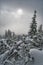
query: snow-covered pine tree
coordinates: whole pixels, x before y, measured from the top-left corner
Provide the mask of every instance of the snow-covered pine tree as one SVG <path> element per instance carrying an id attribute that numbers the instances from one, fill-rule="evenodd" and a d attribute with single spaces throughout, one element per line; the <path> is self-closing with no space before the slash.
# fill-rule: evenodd
<path id="1" fill-rule="evenodd" d="M 29 33 L 31 36 L 32 39 L 35 34 L 36 36 L 37 31 L 37 26 L 36 17 L 36 13 L 37 11 L 35 9 L 34 14 L 34 15 L 32 19 L 33 19 L 30 27 L 30 32 Z"/>

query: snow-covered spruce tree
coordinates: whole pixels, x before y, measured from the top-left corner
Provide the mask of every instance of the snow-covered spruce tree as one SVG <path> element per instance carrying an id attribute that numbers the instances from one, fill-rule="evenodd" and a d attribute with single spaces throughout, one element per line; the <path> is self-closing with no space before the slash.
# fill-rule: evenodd
<path id="1" fill-rule="evenodd" d="M 43 32 L 42 31 L 42 24 L 41 24 L 38 30 L 39 33 Z"/>
<path id="2" fill-rule="evenodd" d="M 36 41 L 38 41 L 41 48 L 42 48 L 43 40 L 43 35 L 42 24 L 39 26 L 37 37 L 38 40 Z"/>
<path id="3" fill-rule="evenodd" d="M 6 29 L 5 34 L 5 38 L 11 38 L 12 37 L 12 33 L 8 28 L 8 32 Z"/>
<path id="4" fill-rule="evenodd" d="M 30 27 L 30 32 L 29 33 L 32 39 L 35 34 L 36 36 L 37 31 L 37 27 L 36 16 L 36 9 L 34 12 L 34 15 L 32 19 L 33 19 Z"/>

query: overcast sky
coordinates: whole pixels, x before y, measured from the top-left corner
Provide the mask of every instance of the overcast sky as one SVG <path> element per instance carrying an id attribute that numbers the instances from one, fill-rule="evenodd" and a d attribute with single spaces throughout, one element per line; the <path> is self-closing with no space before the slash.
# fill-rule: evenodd
<path id="1" fill-rule="evenodd" d="M 26 34 L 28 31 L 30 27 L 31 21 L 32 23 L 32 19 L 34 12 L 34 10 L 37 10 L 37 18 L 36 19 L 38 26 L 41 24 L 43 25 L 43 19 L 42 21 L 43 17 L 43 0 L 0 0 L 0 34 L 3 34 L 5 30 L 8 30 L 9 29 L 13 31 L 17 34 Z"/>

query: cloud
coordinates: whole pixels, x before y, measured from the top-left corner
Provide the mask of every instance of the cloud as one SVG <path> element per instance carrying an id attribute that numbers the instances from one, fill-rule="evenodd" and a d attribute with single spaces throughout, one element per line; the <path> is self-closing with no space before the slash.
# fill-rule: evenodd
<path id="1" fill-rule="evenodd" d="M 1 25 L 0 30 L 4 30 L 3 31 L 7 29 L 12 29 L 10 30 L 14 31 L 19 34 L 20 33 L 27 33 L 30 21 L 32 20 L 30 19 L 32 15 L 32 13 L 29 13 L 29 14 L 26 12 L 25 11 L 23 15 L 22 13 L 22 17 L 21 14 L 19 18 L 17 11 L 16 12 L 14 11 L 1 10 L 0 13 L 1 14 L 0 19 L 0 23 Z M 16 17 L 17 14 L 18 17 Z"/>
<path id="2" fill-rule="evenodd" d="M 30 12 L 31 11 L 28 12 L 24 10 L 23 11 L 22 17 L 21 15 L 18 15 L 17 11 L 11 11 L 5 10 L 1 10 L 0 13 L 1 14 L 0 19 L 0 28 L 1 32 L 0 33 L 2 33 L 6 30 L 9 29 L 13 31 L 17 34 L 22 34 L 20 33 L 27 34 L 28 31 L 30 27 L 31 21 L 32 23 L 32 18 L 34 13 Z M 41 22 L 41 18 L 37 15 L 37 22 L 39 26 L 39 22 L 41 24 L 40 20 Z"/>
<path id="3" fill-rule="evenodd" d="M 38 24 L 38 26 L 41 24 L 43 24 L 42 20 L 43 22 L 43 10 L 42 6 L 43 8 L 42 4 L 43 6 L 43 1 L 41 0 L 42 1 L 38 0 L 40 1 L 37 0 L 33 1 L 35 0 L 29 1 L 31 0 L 0 0 L 0 34 L 3 34 L 4 32 L 4 30 L 9 29 L 10 29 L 16 33 L 18 34 L 23 33 L 27 33 L 30 27 L 31 21 L 32 23 L 32 19 L 34 12 L 34 10 L 37 9 L 38 13 L 37 11 L 37 16 L 36 20 Z M 19 10 L 19 12 L 18 12 L 19 9 L 22 9 L 23 11 L 22 15 Z M 19 13 L 20 13 L 20 14 L 19 15 Z"/>

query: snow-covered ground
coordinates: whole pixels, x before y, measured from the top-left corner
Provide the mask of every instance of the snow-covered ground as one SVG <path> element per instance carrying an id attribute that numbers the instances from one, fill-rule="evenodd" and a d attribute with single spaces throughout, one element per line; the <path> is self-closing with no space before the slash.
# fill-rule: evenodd
<path id="1" fill-rule="evenodd" d="M 30 49 L 30 54 L 31 54 L 31 57 L 34 57 L 34 62 L 31 62 L 31 61 L 27 63 L 27 65 L 43 65 L 43 50 L 41 51 L 36 49 Z M 23 62 L 22 60 L 21 61 L 19 60 L 16 63 L 17 65 L 20 65 L 20 64 L 17 64 L 17 63 L 19 63 L 19 61 L 20 61 L 21 65 L 23 65 L 21 62 Z M 0 61 L 0 65 L 4 65 L 4 64 L 1 64 L 1 61 Z M 11 65 L 14 65 L 10 63 L 7 63 Z M 1 57 L 0 57 L 1 58 Z M 6 64 L 7 65 L 7 64 Z"/>
<path id="2" fill-rule="evenodd" d="M 31 56 L 34 57 L 34 63 L 31 64 L 31 63 L 28 65 L 43 65 L 43 49 L 42 51 L 35 49 L 31 49 L 30 52 Z"/>
<path id="3" fill-rule="evenodd" d="M 0 54 L 0 65 L 43 65 L 43 49 L 42 50 L 38 50 L 38 48 L 37 47 L 35 48 L 34 46 L 33 48 L 30 48 L 30 46 L 33 46 L 30 44 L 30 42 L 32 43 L 33 40 L 32 39 L 29 39 L 28 41 L 26 40 L 26 42 L 29 42 L 26 44 L 21 40 L 17 42 L 14 46 L 10 47 L 11 46 L 6 43 L 6 40 L 3 40 L 3 43 L 0 42 L 0 47 L 3 47 L 4 46 L 4 47 L 8 47 L 9 49 L 6 50 L 3 54 Z M 19 57 L 18 58 L 16 57 L 17 59 L 15 60 L 15 57 L 16 55 L 15 55 L 15 52 L 19 54 Z M 30 58 L 28 57 L 28 53 L 30 54 L 31 57 Z M 19 47 L 20 51 L 17 50 Z M 32 60 L 32 56 L 34 59 Z M 10 57 L 9 59 L 8 57 Z M 2 41 L 2 40 L 1 40 Z M 5 46 L 4 45 L 5 45 Z M 14 47 L 15 46 L 15 47 Z M 17 47 L 16 47 L 17 46 Z M 6 48 L 5 48 L 6 49 Z M 3 50 L 3 49 L 2 49 Z M 1 51 L 1 50 L 0 50 Z M 29 51 L 30 50 L 30 51 Z"/>

